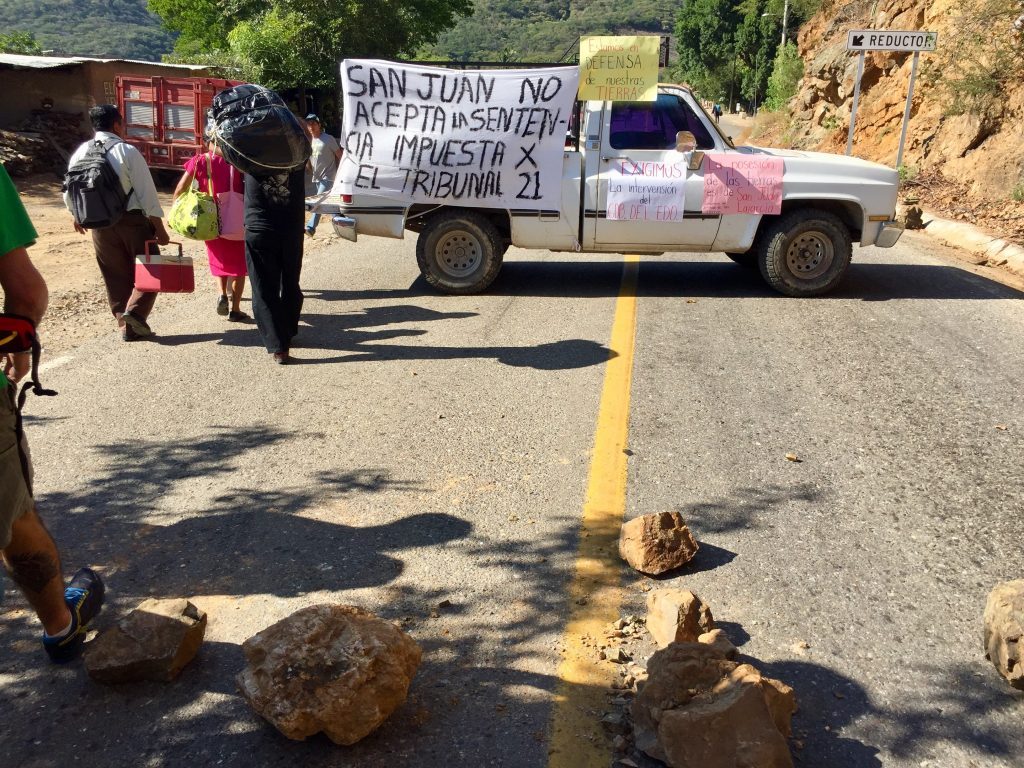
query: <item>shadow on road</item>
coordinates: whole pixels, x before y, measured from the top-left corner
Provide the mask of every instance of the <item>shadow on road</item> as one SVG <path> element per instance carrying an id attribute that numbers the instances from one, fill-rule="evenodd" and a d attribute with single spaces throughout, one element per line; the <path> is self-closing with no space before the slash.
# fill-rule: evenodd
<path id="1" fill-rule="evenodd" d="M 819 298 L 873 301 L 920 299 L 1023 299 L 1024 293 L 953 266 L 933 265 L 858 263 L 855 258 L 840 289 Z M 505 263 L 497 279 L 483 295 L 508 296 L 606 298 L 618 297 L 621 286 L 622 263 L 613 261 L 568 260 L 537 262 L 516 261 Z M 724 261 L 645 261 L 641 258 L 637 297 L 787 298 L 768 287 L 757 271 Z M 341 290 L 320 292 L 322 298 L 333 301 L 384 300 L 439 295 L 421 278 L 417 278 L 408 289 Z"/>
<path id="2" fill-rule="evenodd" d="M 386 584 L 402 573 L 402 562 L 391 553 L 422 546 L 435 545 L 465 537 L 471 529 L 470 523 L 447 514 L 422 513 L 377 526 L 355 527 L 323 519 L 323 510 L 333 502 L 355 494 L 373 494 L 388 490 L 422 491 L 416 483 L 393 478 L 387 470 L 369 468 L 323 473 L 303 484 L 263 488 L 231 486 L 203 508 L 189 510 L 166 526 L 146 522 L 166 495 L 187 495 L 191 484 L 216 480 L 239 482 L 250 449 L 286 442 L 294 436 L 269 428 L 238 429 L 222 427 L 208 437 L 196 440 L 136 441 L 98 446 L 107 461 L 105 472 L 78 490 L 46 494 L 38 504 L 61 546 L 65 560 L 113 567 L 113 593 L 166 596 L 197 594 L 268 594 L 291 596 L 319 590 L 344 590 Z M 315 509 L 322 517 L 302 516 Z"/>
<path id="3" fill-rule="evenodd" d="M 463 346 L 404 345 L 381 342 L 427 335 L 427 330 L 392 328 L 372 331 L 365 328 L 404 323 L 459 319 L 477 316 L 475 312 L 441 312 L 413 305 L 399 305 L 382 307 L 369 307 L 357 312 L 337 314 L 320 314 L 304 313 L 298 338 L 300 345 L 293 350 L 293 363 L 298 364 L 311 364 L 424 360 L 493 359 L 505 365 L 546 370 L 574 369 L 603 364 L 617 355 L 605 346 L 590 340 L 570 339 L 532 346 Z M 322 358 L 303 358 L 302 348 L 339 351 L 347 354 Z M 223 343 L 232 344 L 237 342 L 234 334 L 225 334 Z M 249 344 L 251 338 L 238 338 L 238 343 Z M 322 291 L 318 293 L 322 297 L 331 292 Z"/>

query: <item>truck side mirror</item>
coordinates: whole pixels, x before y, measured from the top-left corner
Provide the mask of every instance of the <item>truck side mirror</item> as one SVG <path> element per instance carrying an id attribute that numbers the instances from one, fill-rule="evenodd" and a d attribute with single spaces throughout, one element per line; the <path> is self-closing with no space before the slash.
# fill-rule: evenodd
<path id="1" fill-rule="evenodd" d="M 692 132 L 683 130 L 676 133 L 676 151 L 683 153 L 692 152 L 697 146 L 697 141 L 695 136 Z"/>

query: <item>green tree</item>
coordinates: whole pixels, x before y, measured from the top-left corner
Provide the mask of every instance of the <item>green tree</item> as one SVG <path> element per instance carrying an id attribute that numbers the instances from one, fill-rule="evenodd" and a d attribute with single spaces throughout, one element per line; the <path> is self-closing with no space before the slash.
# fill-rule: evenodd
<path id="1" fill-rule="evenodd" d="M 243 21 L 232 29 L 228 36 L 231 48 L 236 57 L 245 79 L 275 89 L 290 88 L 298 85 L 311 88 L 334 85 L 333 68 L 328 70 L 321 62 L 326 51 L 311 49 L 320 45 L 320 39 L 313 23 L 305 17 L 274 8 L 250 21 Z"/>
<path id="2" fill-rule="evenodd" d="M 773 3 L 769 0 L 743 0 L 737 7 L 737 11 L 742 14 L 742 20 L 736 32 L 737 46 L 737 53 L 743 65 L 740 92 L 756 108 L 765 100 L 768 82 L 779 43 L 778 29 L 779 21 L 770 7 Z"/>
<path id="3" fill-rule="evenodd" d="M 736 30 L 741 19 L 734 6 L 727 0 L 694 0 L 683 5 L 678 14 L 675 30 L 677 41 L 678 62 L 675 71 L 676 77 L 692 86 L 700 94 L 708 98 L 716 99 L 729 92 L 736 71 Z"/>
<path id="4" fill-rule="evenodd" d="M 768 82 L 767 97 L 764 104 L 765 109 L 772 111 L 783 109 L 792 97 L 796 95 L 799 81 L 804 71 L 804 64 L 794 43 L 789 42 L 780 50 L 775 59 L 773 70 Z"/>
<path id="5" fill-rule="evenodd" d="M 227 38 L 236 17 L 228 16 L 225 7 L 215 0 L 149 0 L 149 8 L 161 18 L 165 27 L 179 34 L 173 47 L 177 56 L 184 57 L 198 53 L 210 53 L 228 49 Z"/>
<path id="6" fill-rule="evenodd" d="M 10 33 L 0 33 L 0 52 L 4 53 L 21 54 L 25 54 L 29 55 L 42 53 L 42 48 L 36 40 L 34 34 L 30 32 L 15 31 Z"/>
<path id="7" fill-rule="evenodd" d="M 151 5 L 168 28 L 180 34 L 175 52 L 180 56 L 224 53 L 227 49 L 245 78 L 274 88 L 333 86 L 337 81 L 339 60 L 348 57 L 385 57 L 408 56 L 453 25 L 458 17 L 471 13 L 473 0 L 277 0 L 151 0 Z"/>

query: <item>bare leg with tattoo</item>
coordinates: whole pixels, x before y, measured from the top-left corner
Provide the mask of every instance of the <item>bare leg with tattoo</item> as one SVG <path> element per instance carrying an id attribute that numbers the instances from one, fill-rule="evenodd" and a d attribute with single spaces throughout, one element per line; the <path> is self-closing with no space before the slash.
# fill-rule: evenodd
<path id="1" fill-rule="evenodd" d="M 70 627 L 72 617 L 64 598 L 64 586 L 59 555 L 54 542 L 34 508 L 13 522 L 11 529 L 11 542 L 3 551 L 4 566 L 14 582 L 18 585 L 37 614 L 47 634 L 54 637 Z"/>

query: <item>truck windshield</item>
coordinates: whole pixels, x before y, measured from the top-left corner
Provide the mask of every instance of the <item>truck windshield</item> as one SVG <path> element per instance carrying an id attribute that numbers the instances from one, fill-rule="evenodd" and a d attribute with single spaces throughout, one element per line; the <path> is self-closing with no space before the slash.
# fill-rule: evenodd
<path id="1" fill-rule="evenodd" d="M 707 125 L 713 125 L 713 121 L 702 121 L 686 101 L 675 93 L 659 93 L 655 102 L 616 102 L 612 104 L 610 131 L 610 146 L 616 149 L 649 149 L 653 150 L 670 149 L 676 146 L 676 136 L 678 131 L 690 131 L 695 136 L 698 150 L 712 150 L 717 146 Z"/>

